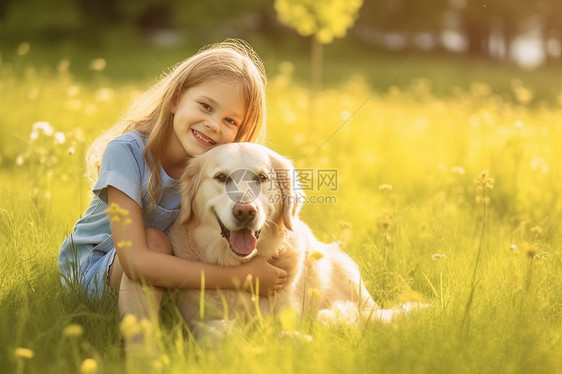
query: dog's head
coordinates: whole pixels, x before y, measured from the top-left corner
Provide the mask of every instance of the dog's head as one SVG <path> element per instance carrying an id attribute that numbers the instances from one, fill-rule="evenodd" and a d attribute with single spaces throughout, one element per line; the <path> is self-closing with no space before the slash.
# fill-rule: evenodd
<path id="1" fill-rule="evenodd" d="M 267 235 L 276 230 L 293 229 L 293 223 L 297 218 L 304 196 L 298 187 L 294 169 L 290 161 L 266 147 L 252 143 L 232 143 L 216 147 L 190 161 L 182 176 L 181 206 L 180 221 L 196 227 L 206 227 L 206 232 L 224 236 L 223 246 L 239 261 L 247 261 L 258 253 L 257 242 L 261 235 Z M 278 248 L 260 248 L 260 251 L 274 251 Z"/>

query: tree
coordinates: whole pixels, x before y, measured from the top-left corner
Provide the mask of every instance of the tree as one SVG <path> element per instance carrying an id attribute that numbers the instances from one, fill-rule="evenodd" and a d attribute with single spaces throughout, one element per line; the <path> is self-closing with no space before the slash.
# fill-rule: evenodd
<path id="1" fill-rule="evenodd" d="M 311 68 L 312 88 L 314 92 L 320 90 L 323 53 L 322 49 L 323 44 L 329 44 L 336 38 L 341 38 L 345 36 L 348 30 L 355 22 L 358 12 L 362 5 L 363 0 L 275 0 L 274 5 L 276 12 L 281 23 L 296 30 L 302 36 L 311 37 Z"/>
<path id="2" fill-rule="evenodd" d="M 510 56 L 510 46 L 514 38 L 522 31 L 522 27 L 529 19 L 537 14 L 537 6 L 536 2 L 525 0 L 511 0 L 507 2 L 503 0 L 467 0 L 466 5 L 460 10 L 463 24 L 464 32 L 468 40 L 468 52 L 472 55 L 483 56 L 488 57 L 490 52 L 488 43 L 493 30 L 499 31 L 504 41 L 506 48 L 506 56 Z"/>
<path id="3" fill-rule="evenodd" d="M 369 28 L 384 32 L 407 32 L 411 33 L 422 32 L 438 32 L 442 30 L 444 13 L 449 7 L 449 0 L 373 0 L 369 1 L 365 1 L 361 14 L 358 21 Z"/>
<path id="4" fill-rule="evenodd" d="M 543 37 L 545 44 L 544 49 L 550 53 L 548 45 L 549 39 L 555 40 L 560 44 L 562 41 L 562 3 L 558 0 L 542 0 L 537 3 L 539 11 L 539 14 L 543 30 Z M 547 58 L 553 57 L 547 52 Z"/>

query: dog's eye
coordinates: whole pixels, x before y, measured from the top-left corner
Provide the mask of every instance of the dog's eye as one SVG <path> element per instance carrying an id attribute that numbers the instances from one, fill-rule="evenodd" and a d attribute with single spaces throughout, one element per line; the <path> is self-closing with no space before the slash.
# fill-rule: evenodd
<path id="1" fill-rule="evenodd" d="M 214 177 L 214 179 L 222 183 L 226 182 L 227 178 L 228 178 L 226 174 L 222 173 L 217 173 Z"/>
<path id="2" fill-rule="evenodd" d="M 268 176 L 264 173 L 260 173 L 257 178 L 260 183 L 262 183 L 268 180 L 269 179 Z"/>

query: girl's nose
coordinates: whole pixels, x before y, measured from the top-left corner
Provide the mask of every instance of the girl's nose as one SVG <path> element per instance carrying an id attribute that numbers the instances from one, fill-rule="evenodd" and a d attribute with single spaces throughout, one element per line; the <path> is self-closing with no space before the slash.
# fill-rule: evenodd
<path id="1" fill-rule="evenodd" d="M 209 115 L 208 114 L 208 118 L 205 121 L 205 127 L 212 131 L 217 131 L 217 130 L 219 127 L 219 125 L 217 121 L 213 116 Z"/>

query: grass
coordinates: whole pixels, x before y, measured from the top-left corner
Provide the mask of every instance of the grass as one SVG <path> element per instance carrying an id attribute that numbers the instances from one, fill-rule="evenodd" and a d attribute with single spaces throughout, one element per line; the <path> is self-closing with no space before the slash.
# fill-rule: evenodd
<path id="1" fill-rule="evenodd" d="M 58 247 L 88 204 L 88 194 L 84 171 L 84 152 L 91 139 L 115 121 L 133 97 L 153 82 L 153 61 L 147 60 L 129 77 L 121 77 L 112 66 L 118 55 L 98 50 L 81 59 L 71 50 L 63 57 L 71 63 L 67 70 L 55 58 L 56 52 L 32 55 L 43 47 L 31 45 L 30 53 L 18 56 L 13 49 L 4 51 L 0 68 L 1 122 L 0 145 L 0 336 L 0 372 L 13 373 L 59 373 L 94 372 L 83 360 L 94 359 L 100 373 L 141 370 L 145 372 L 282 373 L 292 372 L 495 373 L 555 373 L 562 367 L 561 336 L 562 326 L 561 231 L 561 115 L 555 83 L 546 81 L 553 67 L 534 73 L 485 65 L 471 64 L 474 74 L 455 78 L 468 63 L 437 58 L 419 55 L 381 93 L 370 96 L 406 57 L 381 56 L 378 74 L 371 74 L 368 57 L 358 52 L 357 65 L 340 60 L 328 64 L 326 89 L 316 97 L 316 110 L 309 109 L 310 94 L 303 83 L 306 68 L 301 55 L 285 59 L 279 50 L 266 56 L 270 72 L 268 145 L 294 160 L 297 167 L 315 171 L 310 197 L 324 198 L 325 203 L 307 203 L 301 216 L 324 242 L 336 239 L 359 262 L 368 288 L 381 306 L 418 297 L 432 306 L 388 325 L 374 323 L 359 329 L 346 326 L 325 327 L 311 321 L 281 322 L 313 337 L 312 341 L 280 337 L 280 325 L 269 321 L 247 325 L 215 349 L 192 340 L 171 305 L 164 309 L 160 352 L 140 368 L 124 360 L 114 293 L 108 291 L 99 302 L 89 302 L 78 289 L 64 290 L 59 281 L 57 265 Z M 495 184 L 487 193 L 489 204 L 478 203 L 475 179 L 486 169 Z M 320 183 L 319 170 L 337 171 L 337 186 Z M 91 59 L 101 57 L 109 61 L 106 69 L 94 72 L 85 68 Z M 177 52 L 149 52 L 170 65 Z M 46 120 L 54 133 L 36 124 L 37 135 L 31 139 L 32 125 Z M 80 334 L 69 334 L 68 325 L 84 328 Z"/>

